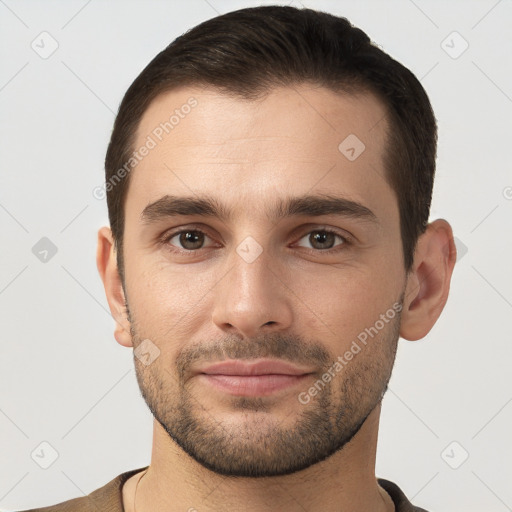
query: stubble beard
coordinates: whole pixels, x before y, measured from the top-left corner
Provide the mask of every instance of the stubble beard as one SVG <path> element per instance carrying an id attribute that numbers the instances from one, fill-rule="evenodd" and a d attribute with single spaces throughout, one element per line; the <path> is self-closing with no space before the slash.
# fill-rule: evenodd
<path id="1" fill-rule="evenodd" d="M 222 418 L 218 413 L 217 401 L 204 401 L 205 391 L 198 395 L 194 379 L 186 379 L 188 365 L 200 358 L 205 361 L 232 358 L 276 357 L 298 362 L 311 361 L 324 369 L 308 382 L 306 390 L 332 365 L 333 357 L 319 344 L 275 334 L 262 337 L 260 343 L 229 338 L 212 346 L 198 345 L 179 354 L 173 371 L 160 365 L 166 358 L 161 356 L 150 365 L 145 367 L 134 355 L 136 374 L 141 394 L 154 417 L 177 445 L 202 466 L 220 475 L 239 477 L 270 477 L 291 474 L 305 469 L 324 460 L 340 450 L 352 440 L 373 410 L 379 405 L 388 387 L 395 358 L 400 326 L 400 312 L 396 317 L 373 339 L 309 402 L 303 405 L 298 401 L 298 391 L 291 393 L 288 399 L 296 403 L 289 417 L 278 419 L 279 402 L 270 397 L 229 397 L 229 406 L 233 413 L 227 416 L 224 400 Z M 136 322 L 132 322 L 132 338 L 135 349 L 144 338 L 134 329 Z"/>

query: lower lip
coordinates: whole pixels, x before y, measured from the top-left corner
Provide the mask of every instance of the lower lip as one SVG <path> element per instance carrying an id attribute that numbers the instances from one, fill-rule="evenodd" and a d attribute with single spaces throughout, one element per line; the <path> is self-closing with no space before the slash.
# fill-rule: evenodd
<path id="1" fill-rule="evenodd" d="M 273 393 L 296 385 L 303 382 L 310 374 L 296 375 L 292 375 L 276 374 L 248 376 L 234 375 L 208 374 L 200 374 L 199 376 L 207 382 L 211 386 L 234 395 L 243 396 L 267 396 Z"/>

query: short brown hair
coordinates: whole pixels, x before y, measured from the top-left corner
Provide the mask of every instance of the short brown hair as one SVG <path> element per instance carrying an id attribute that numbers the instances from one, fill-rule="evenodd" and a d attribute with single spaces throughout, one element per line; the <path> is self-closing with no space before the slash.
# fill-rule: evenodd
<path id="1" fill-rule="evenodd" d="M 177 38 L 151 61 L 129 87 L 120 105 L 105 159 L 106 182 L 111 183 L 117 172 L 125 166 L 132 152 L 139 123 L 150 103 L 159 95 L 181 86 L 206 86 L 215 88 L 220 92 L 251 100 L 262 96 L 276 86 L 288 86 L 306 82 L 316 84 L 337 92 L 352 93 L 371 92 L 381 100 L 388 114 L 387 146 L 384 158 L 386 178 L 396 194 L 398 202 L 405 271 L 412 269 L 415 248 L 419 235 L 425 231 L 429 215 L 435 169 L 437 137 L 437 125 L 427 94 L 414 74 L 372 43 L 366 33 L 352 25 L 347 19 L 322 12 L 285 6 L 263 6 L 236 10 L 203 22 Z M 130 175 L 124 172 L 122 181 L 106 189 L 110 224 L 117 249 L 119 270 L 123 279 L 123 256 L 124 207 Z"/>

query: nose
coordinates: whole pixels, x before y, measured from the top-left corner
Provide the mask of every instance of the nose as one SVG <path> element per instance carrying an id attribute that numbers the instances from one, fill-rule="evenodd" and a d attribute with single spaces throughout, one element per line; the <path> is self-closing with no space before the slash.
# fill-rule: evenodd
<path id="1" fill-rule="evenodd" d="M 232 256 L 230 270 L 214 289 L 215 295 L 212 320 L 217 327 L 227 333 L 242 335 L 246 337 L 255 337 L 263 332 L 277 332 L 289 329 L 293 320 L 293 313 L 291 301 L 292 294 L 286 281 L 286 272 L 277 269 L 276 264 L 264 250 L 253 262 L 247 262 L 236 253 Z"/>

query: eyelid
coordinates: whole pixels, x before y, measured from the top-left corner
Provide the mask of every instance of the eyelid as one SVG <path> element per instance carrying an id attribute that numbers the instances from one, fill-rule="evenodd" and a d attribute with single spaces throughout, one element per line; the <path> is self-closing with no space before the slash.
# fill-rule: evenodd
<path id="1" fill-rule="evenodd" d="M 198 232 L 203 234 L 211 240 L 213 239 L 209 234 L 208 230 L 202 226 L 192 225 L 185 225 L 167 231 L 162 234 L 158 239 L 159 243 L 165 245 L 169 245 L 170 240 L 176 236 L 184 232 Z M 174 246 L 172 246 L 174 251 L 185 253 L 189 253 L 194 254 L 204 248 L 190 250 L 184 249 Z"/>
<path id="2" fill-rule="evenodd" d="M 349 232 L 341 228 L 336 227 L 325 224 L 318 224 L 310 223 L 305 225 L 304 225 L 297 229 L 294 235 L 294 238 L 302 233 L 304 234 L 300 236 L 303 236 L 312 232 L 327 232 L 332 233 L 339 236 L 347 241 L 347 242 L 354 243 L 356 242 L 356 237 Z"/>
<path id="3" fill-rule="evenodd" d="M 329 249 L 317 249 L 300 246 L 304 249 L 314 252 L 316 254 L 327 254 L 331 252 L 335 252 L 341 250 L 340 248 L 344 246 L 352 245 L 355 241 L 354 237 L 348 233 L 342 230 L 328 226 L 315 225 L 313 226 L 309 225 L 304 231 L 301 230 L 303 233 L 298 240 L 299 241 L 309 234 L 316 232 L 321 232 L 330 233 L 342 239 L 343 242 Z"/>
<path id="4" fill-rule="evenodd" d="M 339 250 L 338 247 L 348 245 L 350 245 L 355 242 L 355 238 L 347 232 L 343 230 L 325 225 L 309 224 L 299 228 L 298 232 L 302 233 L 298 239 L 298 241 L 305 237 L 305 236 L 314 232 L 325 232 L 334 234 L 344 240 L 344 242 L 332 248 L 323 250 L 319 249 L 315 249 L 299 246 L 305 249 L 320 254 Z M 163 245 L 170 245 L 169 241 L 176 236 L 187 231 L 202 233 L 212 241 L 213 237 L 209 235 L 209 230 L 201 225 L 184 225 L 169 230 L 163 233 L 157 240 Z M 202 247 L 198 249 L 187 250 L 172 245 L 174 252 L 190 254 L 194 254 L 208 247 Z M 293 236 L 296 238 L 297 234 Z"/>

